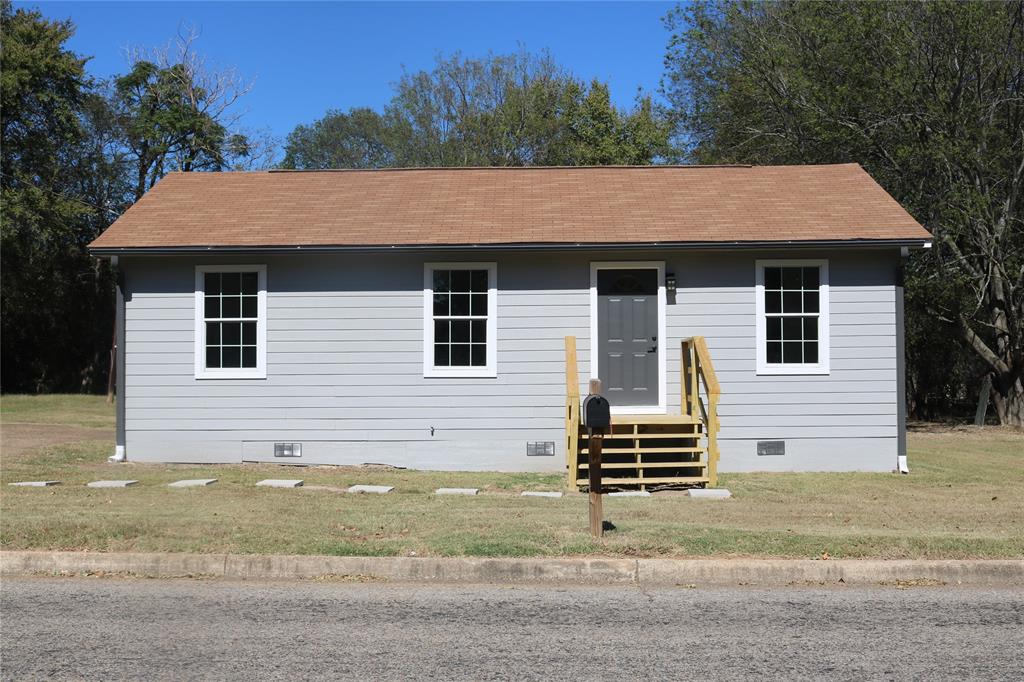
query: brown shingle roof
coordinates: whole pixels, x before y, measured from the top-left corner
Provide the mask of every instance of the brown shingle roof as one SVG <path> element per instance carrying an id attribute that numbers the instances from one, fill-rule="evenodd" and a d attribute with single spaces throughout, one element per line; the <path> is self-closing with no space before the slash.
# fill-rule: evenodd
<path id="1" fill-rule="evenodd" d="M 931 236 L 857 164 L 814 166 L 736 167 L 640 167 L 417 169 L 365 171 L 174 173 L 167 176 L 90 245 L 98 249 L 161 247 L 370 246 L 403 245 L 665 243 L 838 240 L 925 240 Z"/>

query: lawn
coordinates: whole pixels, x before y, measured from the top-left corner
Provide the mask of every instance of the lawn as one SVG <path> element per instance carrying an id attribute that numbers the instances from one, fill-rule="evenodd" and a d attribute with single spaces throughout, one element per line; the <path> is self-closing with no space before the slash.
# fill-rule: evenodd
<path id="1" fill-rule="evenodd" d="M 587 500 L 582 494 L 556 499 L 518 497 L 521 490 L 559 490 L 564 483 L 561 475 L 425 472 L 354 467 L 285 467 L 273 465 L 214 465 L 111 464 L 113 409 L 101 396 L 3 397 L 0 402 L 3 441 L 0 461 L 0 549 L 30 549 L 374 555 L 761 557 L 998 558 L 1024 557 L 1024 434 L 1002 429 L 946 428 L 914 429 L 909 437 L 911 474 L 723 474 L 720 481 L 735 497 L 725 501 L 694 500 L 670 492 L 649 498 L 605 498 L 605 514 L 618 528 L 597 542 L 586 534 Z M 341 490 L 354 483 L 392 484 L 397 490 L 386 496 L 344 494 Z M 256 489 L 253 484 L 262 478 L 303 478 L 306 488 L 286 490 Z M 85 482 L 102 478 L 133 478 L 141 483 L 129 489 L 102 490 L 85 488 Z M 218 478 L 217 485 L 200 489 L 168 489 L 165 483 L 184 478 Z M 480 487 L 478 497 L 438 497 L 431 492 L 439 487 Z M 58 478 L 64 484 L 50 488 L 12 488 L 7 482 Z"/>

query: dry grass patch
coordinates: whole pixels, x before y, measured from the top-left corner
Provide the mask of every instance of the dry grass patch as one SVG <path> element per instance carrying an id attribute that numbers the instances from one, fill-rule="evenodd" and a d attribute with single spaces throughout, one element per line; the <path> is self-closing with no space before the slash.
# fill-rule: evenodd
<path id="1" fill-rule="evenodd" d="M 415 471 L 362 467 L 283 467 L 275 465 L 214 465 L 107 464 L 111 440 L 90 440 L 31 448 L 9 455 L 5 446 L 0 465 L 0 548 L 14 549 L 328 554 L 332 555 L 611 556 L 696 556 L 937 558 L 1024 557 L 1024 435 L 994 428 L 911 433 L 910 462 L 913 474 L 726 474 L 721 483 L 735 494 L 730 500 L 694 500 L 678 496 L 605 499 L 606 515 L 618 528 L 596 543 L 586 533 L 586 496 L 572 494 L 560 499 L 517 497 L 522 489 L 557 490 L 564 484 L 562 475 Z M 5 396 L 1 402 L 4 431 L 27 416 L 49 423 L 61 422 L 61 405 L 71 404 L 69 422 L 101 409 L 56 399 L 44 420 L 38 405 L 27 407 L 20 398 L 12 411 Z M 110 490 L 87 489 L 83 483 L 101 478 L 138 478 L 138 487 Z M 308 489 L 280 490 L 255 488 L 262 478 L 302 478 Z M 389 495 L 348 495 L 337 492 L 358 483 L 396 486 Z M 63 480 L 63 485 L 44 489 L 10 488 L 6 482 L 46 478 Z M 218 478 L 219 482 L 207 488 L 169 489 L 166 483 L 185 478 Z M 477 487 L 478 497 L 432 495 L 437 487 Z"/>

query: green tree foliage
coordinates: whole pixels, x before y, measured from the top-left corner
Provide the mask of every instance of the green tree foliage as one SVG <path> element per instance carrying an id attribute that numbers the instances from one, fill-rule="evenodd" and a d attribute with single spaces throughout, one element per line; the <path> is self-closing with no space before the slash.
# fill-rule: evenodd
<path id="1" fill-rule="evenodd" d="M 288 136 L 282 165 L 287 168 L 336 168 L 562 165 L 650 163 L 667 150 L 668 128 L 655 114 L 649 98 L 641 98 L 635 111 L 620 112 L 611 104 L 607 86 L 596 81 L 587 88 L 555 64 L 547 54 L 535 55 L 522 52 L 470 60 L 459 55 L 438 60 L 433 70 L 407 74 L 395 85 L 395 94 L 382 114 L 368 109 L 333 111 L 309 126 L 300 125 Z"/>
<path id="2" fill-rule="evenodd" d="M 908 268 L 908 374 L 913 408 L 945 406 L 970 397 L 967 387 L 985 373 L 992 377 L 995 408 L 1002 423 L 1024 424 L 1024 224 L 1021 213 L 1024 178 L 1024 2 L 755 2 L 724 0 L 677 8 L 665 18 L 672 33 L 663 88 L 673 110 L 677 143 L 685 155 L 700 162 L 787 163 L 859 162 L 910 212 L 936 235 L 936 248 L 912 258 Z"/>
<path id="3" fill-rule="evenodd" d="M 103 191 L 94 191 L 102 181 L 89 175 L 88 168 L 79 165 L 96 119 L 82 114 L 102 104 L 91 97 L 83 59 L 62 47 L 74 31 L 70 23 L 46 21 L 37 11 L 15 10 L 5 1 L 0 9 L 3 40 L 0 70 L 0 116 L 3 139 L 0 173 L 2 252 L 2 378 L 4 390 L 90 390 L 104 383 L 107 360 L 102 348 L 109 341 L 111 325 L 110 309 L 96 295 L 109 290 L 110 272 L 86 256 L 83 248 L 107 223 L 108 213 L 103 207 Z"/>

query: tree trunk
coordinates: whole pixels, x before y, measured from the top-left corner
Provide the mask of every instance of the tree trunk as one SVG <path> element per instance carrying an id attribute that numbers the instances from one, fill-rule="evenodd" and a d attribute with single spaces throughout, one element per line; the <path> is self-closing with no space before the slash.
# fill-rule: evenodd
<path id="1" fill-rule="evenodd" d="M 992 389 L 992 401 L 1001 424 L 1019 427 L 1024 427 L 1024 385 L 1019 377 L 1015 378 L 1012 382 L 1006 377 L 996 377 L 993 382 Z"/>

